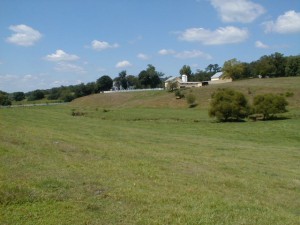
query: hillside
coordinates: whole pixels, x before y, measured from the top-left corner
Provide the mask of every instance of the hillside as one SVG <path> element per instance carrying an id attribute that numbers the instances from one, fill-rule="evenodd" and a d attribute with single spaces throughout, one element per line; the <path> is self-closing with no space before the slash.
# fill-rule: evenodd
<path id="1" fill-rule="evenodd" d="M 199 108 L 208 108 L 210 99 L 212 93 L 219 88 L 231 88 L 243 92 L 248 98 L 251 101 L 255 95 L 265 93 L 275 93 L 280 94 L 293 93 L 294 96 L 288 97 L 289 105 L 290 108 L 296 108 L 300 107 L 300 77 L 290 77 L 286 78 L 258 79 L 253 79 L 237 81 L 230 83 L 211 85 L 205 87 L 183 90 L 184 95 L 192 91 L 195 96 Z M 185 99 L 176 99 L 174 94 L 166 91 L 147 91 L 145 92 L 127 92 L 104 94 L 102 93 L 84 97 L 75 100 L 70 104 L 73 106 L 80 106 L 110 108 L 132 108 L 136 107 L 163 108 L 186 108 L 187 104 Z"/>
<path id="2" fill-rule="evenodd" d="M 174 94 L 165 91 L 106 94 L 99 94 L 78 99 L 67 105 L 24 107 L 0 108 L 0 224 L 44 225 L 57 224 L 75 225 L 90 224 L 126 225 L 137 224 L 145 225 L 186 224 L 203 224 L 207 225 L 224 224 L 299 225 L 299 205 L 300 193 L 299 152 L 300 136 L 299 78 L 281 78 L 264 80 L 248 80 L 206 87 L 192 90 L 197 97 L 198 105 L 196 109 L 189 109 L 185 100 L 176 100 Z M 211 93 L 219 87 L 231 87 L 245 93 L 248 97 L 263 92 L 283 93 L 290 92 L 295 94 L 289 100 L 291 109 L 286 119 L 268 121 L 224 123 L 218 123 L 207 115 L 207 108 Z M 81 113 L 77 116 L 72 116 L 75 111 Z"/>

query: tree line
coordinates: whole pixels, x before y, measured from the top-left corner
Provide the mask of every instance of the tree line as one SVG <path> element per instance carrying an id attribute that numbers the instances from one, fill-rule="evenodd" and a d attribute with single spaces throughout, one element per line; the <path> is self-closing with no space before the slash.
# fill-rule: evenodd
<path id="1" fill-rule="evenodd" d="M 27 93 L 21 92 L 7 93 L 0 90 L 0 105 L 10 105 L 14 101 L 21 101 L 25 99 L 32 101 L 43 99 L 54 100 L 66 102 L 70 102 L 74 99 L 92 94 L 101 92 L 112 89 L 120 90 L 127 89 L 153 88 L 162 87 L 165 80 L 168 79 L 164 73 L 157 71 L 153 65 L 149 64 L 146 69 L 142 70 L 137 76 L 127 74 L 126 70 L 120 72 L 117 77 L 113 79 L 108 75 L 103 75 L 94 82 L 91 82 L 84 84 L 56 87 L 45 90 L 35 90 Z M 256 77 L 275 77 L 300 76 L 300 55 L 292 56 L 285 56 L 282 54 L 277 52 L 270 55 L 265 55 L 250 63 L 242 62 L 234 58 L 229 60 L 225 61 L 222 67 L 217 64 L 210 64 L 203 70 L 197 70 L 193 73 L 191 68 L 189 65 L 185 65 L 179 70 L 179 74 L 183 75 L 183 74 L 187 75 L 189 81 L 209 81 L 214 74 L 221 71 L 223 72 L 225 77 L 235 80 Z"/>

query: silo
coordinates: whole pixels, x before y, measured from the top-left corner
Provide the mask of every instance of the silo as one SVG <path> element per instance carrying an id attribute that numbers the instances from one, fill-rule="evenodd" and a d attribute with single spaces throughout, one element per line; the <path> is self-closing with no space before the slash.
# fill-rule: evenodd
<path id="1" fill-rule="evenodd" d="M 183 74 L 185 75 L 182 75 L 182 82 L 184 82 L 184 83 L 188 82 L 188 80 L 187 75 Z"/>

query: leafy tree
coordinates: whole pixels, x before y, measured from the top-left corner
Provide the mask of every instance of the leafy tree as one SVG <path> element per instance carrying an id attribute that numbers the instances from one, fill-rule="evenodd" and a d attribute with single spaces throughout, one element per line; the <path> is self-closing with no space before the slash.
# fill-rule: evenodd
<path id="1" fill-rule="evenodd" d="M 287 107 L 288 103 L 284 97 L 279 95 L 269 94 L 261 94 L 263 95 L 259 95 L 255 96 L 253 103 L 253 112 L 257 114 L 262 114 L 264 120 L 267 120 L 275 116 L 276 115 L 274 114 L 287 112 L 286 105 Z"/>
<path id="2" fill-rule="evenodd" d="M 65 102 L 70 102 L 75 99 L 75 97 L 71 90 L 72 89 L 67 88 L 65 90 L 64 88 L 61 92 L 61 97 L 59 98 Z"/>
<path id="3" fill-rule="evenodd" d="M 114 80 L 116 86 L 120 89 L 122 86 L 122 89 L 127 89 L 128 87 L 127 77 L 127 73 L 126 70 L 124 70 L 120 72 L 118 78 L 117 76 Z"/>
<path id="4" fill-rule="evenodd" d="M 132 75 L 128 75 L 127 78 L 127 82 L 129 87 L 138 88 L 142 85 L 140 83 L 138 79 L 138 78 Z"/>
<path id="5" fill-rule="evenodd" d="M 245 69 L 243 63 L 234 58 L 234 59 L 229 60 L 224 62 L 223 68 L 222 70 L 224 73 L 224 77 L 234 79 L 232 80 L 238 79 L 242 77 Z"/>
<path id="6" fill-rule="evenodd" d="M 57 88 L 53 88 L 51 89 L 47 98 L 49 100 L 56 100 L 60 98 L 60 95 L 62 87 L 58 88 L 57 86 Z"/>
<path id="7" fill-rule="evenodd" d="M 208 81 L 212 78 L 210 77 L 215 73 L 213 72 L 209 72 L 201 70 L 197 70 L 195 74 L 192 77 L 192 81 Z"/>
<path id="8" fill-rule="evenodd" d="M 212 99 L 210 107 L 209 114 L 211 117 L 215 117 L 220 121 L 231 121 L 229 120 L 237 121 L 244 118 L 248 116 L 249 110 L 248 102 L 246 98 L 242 93 L 235 91 L 231 89 L 218 89 L 218 91 L 214 92 L 212 95 Z"/>
<path id="9" fill-rule="evenodd" d="M 261 57 L 256 63 L 256 69 L 257 75 L 268 76 L 278 77 L 285 76 L 286 59 L 283 55 L 283 54 L 277 52 L 268 56 L 266 55 Z"/>
<path id="10" fill-rule="evenodd" d="M 286 76 L 299 76 L 300 74 L 300 55 L 296 56 L 291 56 L 287 58 L 286 66 L 285 68 L 285 72 Z"/>
<path id="11" fill-rule="evenodd" d="M 29 94 L 28 100 L 31 101 L 40 100 L 44 98 L 45 96 L 43 91 L 41 90 L 36 90 L 32 92 Z"/>
<path id="12" fill-rule="evenodd" d="M 164 74 L 160 72 L 157 72 L 154 66 L 150 64 L 149 64 L 147 69 L 140 72 L 138 76 L 138 78 L 143 86 L 146 87 L 156 88 L 157 87 L 161 84 L 161 81 L 160 76 L 161 78 Z"/>
<path id="13" fill-rule="evenodd" d="M 178 88 L 178 82 L 176 81 L 171 81 L 167 83 L 167 87 L 166 88 L 169 92 L 173 92 L 174 90 Z"/>
<path id="14" fill-rule="evenodd" d="M 99 93 L 100 90 L 101 92 L 103 91 L 107 91 L 111 89 L 113 85 L 113 81 L 108 75 L 104 75 L 102 76 L 98 79 L 97 80 L 96 85 L 96 89 Z"/>
<path id="15" fill-rule="evenodd" d="M 212 72 L 213 70 L 213 66 L 214 68 L 213 64 L 209 64 L 205 69 L 206 72 Z"/>
<path id="16" fill-rule="evenodd" d="M 13 99 L 16 101 L 21 101 L 25 99 L 25 93 L 23 92 L 14 92 L 13 95 Z"/>
<path id="17" fill-rule="evenodd" d="M 220 72 L 221 71 L 221 67 L 217 64 L 209 64 L 205 69 L 206 72 L 213 73 Z"/>
<path id="18" fill-rule="evenodd" d="M 187 75 L 188 79 L 188 81 L 189 81 L 192 75 L 192 71 L 190 67 L 191 66 L 185 65 L 179 70 L 181 71 L 179 71 L 181 75 Z"/>
<path id="19" fill-rule="evenodd" d="M 0 105 L 7 106 L 11 105 L 11 100 L 9 98 L 8 94 L 5 92 L 0 91 Z"/>

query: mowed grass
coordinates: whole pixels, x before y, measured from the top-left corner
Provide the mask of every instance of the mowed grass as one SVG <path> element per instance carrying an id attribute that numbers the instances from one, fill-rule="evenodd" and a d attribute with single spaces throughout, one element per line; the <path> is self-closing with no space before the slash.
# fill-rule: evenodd
<path id="1" fill-rule="evenodd" d="M 198 107 L 189 109 L 183 100 L 176 109 L 173 94 L 165 93 L 141 93 L 142 102 L 138 105 L 138 93 L 134 93 L 134 97 L 127 99 L 128 104 L 99 103 L 109 96 L 99 95 L 92 96 L 84 102 L 80 99 L 66 106 L 53 106 L 0 109 L 0 224 L 212 224 L 299 224 L 300 214 L 300 110 L 295 103 L 285 115 L 290 119 L 262 122 L 218 123 L 209 118 L 204 104 L 199 103 Z M 169 102 L 174 102 L 166 107 L 156 102 L 160 95 L 165 99 L 170 96 Z M 70 116 L 73 110 L 85 113 L 84 116 Z M 294 95 L 290 101 L 297 102 L 298 89 L 294 88 Z M 208 93 L 217 87 L 211 87 L 204 91 Z M 153 105 L 142 105 L 147 101 Z M 116 102 L 122 101 L 116 97 Z"/>

